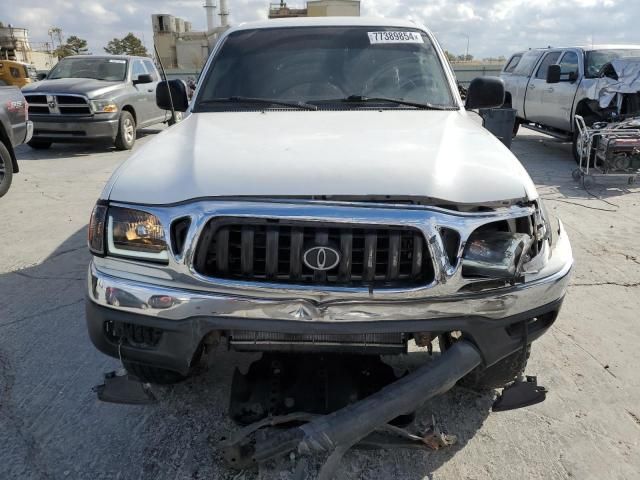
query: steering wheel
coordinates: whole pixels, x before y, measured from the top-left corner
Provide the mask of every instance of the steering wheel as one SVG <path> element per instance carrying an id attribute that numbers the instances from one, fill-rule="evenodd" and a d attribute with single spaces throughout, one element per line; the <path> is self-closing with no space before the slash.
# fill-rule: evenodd
<path id="1" fill-rule="evenodd" d="M 405 90 L 409 91 L 422 86 L 426 88 L 430 87 L 428 80 L 420 72 L 416 72 L 415 63 L 413 59 L 406 59 L 399 62 L 395 60 L 385 65 L 366 79 L 363 84 L 362 95 L 372 96 L 371 92 L 375 90 L 379 82 L 386 77 L 395 77 L 396 82 L 394 86 L 397 90 L 401 91 Z M 402 69 L 407 70 L 406 66 L 415 73 L 408 75 L 401 75 Z"/>
<path id="2" fill-rule="evenodd" d="M 394 90 L 402 93 L 402 97 L 406 98 L 407 94 L 416 89 L 421 88 L 425 91 L 431 86 L 427 79 L 422 75 L 417 73 L 401 79 L 397 71 L 396 73 L 398 82 L 394 84 Z M 393 69 L 397 69 L 397 66 L 392 66 L 377 72 L 366 80 L 363 87 L 363 95 L 368 96 L 387 96 L 384 92 L 384 84 L 378 87 L 378 83 Z M 383 92 L 378 95 L 372 92 Z"/>

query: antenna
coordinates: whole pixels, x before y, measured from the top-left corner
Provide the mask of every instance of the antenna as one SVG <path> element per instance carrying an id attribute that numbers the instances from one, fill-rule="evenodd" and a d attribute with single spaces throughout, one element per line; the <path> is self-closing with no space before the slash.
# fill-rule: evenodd
<path id="1" fill-rule="evenodd" d="M 168 95 L 171 109 L 171 114 L 172 116 L 169 125 L 173 125 L 177 123 L 177 119 L 173 101 L 165 70 L 162 63 L 159 53 L 156 46 L 155 41 L 154 42 L 154 50 L 158 64 L 159 64 L 162 78 L 165 83 L 167 90 Z"/>

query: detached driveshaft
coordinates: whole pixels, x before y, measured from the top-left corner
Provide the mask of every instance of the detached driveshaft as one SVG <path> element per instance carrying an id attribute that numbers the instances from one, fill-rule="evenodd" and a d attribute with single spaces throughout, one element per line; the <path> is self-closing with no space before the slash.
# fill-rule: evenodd
<path id="1" fill-rule="evenodd" d="M 366 398 L 327 415 L 314 417 L 307 424 L 287 429 L 275 429 L 259 432 L 251 442 L 245 435 L 229 438 L 221 446 L 228 461 L 236 468 L 244 468 L 253 463 L 260 463 L 296 450 L 299 454 L 332 453 L 320 473 L 319 478 L 327 479 L 331 478 L 343 454 L 352 446 L 382 425 L 401 415 L 413 412 L 423 403 L 429 399 L 445 392 L 454 386 L 456 382 L 480 364 L 482 360 L 478 350 L 470 343 L 463 340 L 455 343 L 439 357 L 433 361 Z M 247 432 L 254 433 L 254 429 L 249 428 Z"/>

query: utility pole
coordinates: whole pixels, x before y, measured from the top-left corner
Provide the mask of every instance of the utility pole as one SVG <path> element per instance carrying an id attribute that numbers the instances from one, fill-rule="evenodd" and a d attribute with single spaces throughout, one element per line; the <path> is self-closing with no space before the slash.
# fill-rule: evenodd
<path id="1" fill-rule="evenodd" d="M 463 34 L 463 36 L 465 36 L 467 40 L 466 50 L 465 57 L 465 61 L 468 61 L 469 57 L 469 46 L 470 38 L 467 34 Z"/>

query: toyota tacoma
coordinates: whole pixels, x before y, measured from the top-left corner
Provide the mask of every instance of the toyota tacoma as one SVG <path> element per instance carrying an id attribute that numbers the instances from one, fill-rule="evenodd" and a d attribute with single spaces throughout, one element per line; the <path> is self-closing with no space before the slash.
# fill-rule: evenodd
<path id="1" fill-rule="evenodd" d="M 98 350 L 122 360 L 128 371 L 146 382 L 167 383 L 187 377 L 207 347 L 222 341 L 236 351 L 372 354 L 405 354 L 410 345 L 455 350 L 456 343 L 472 344 L 482 361 L 465 378 L 475 387 L 502 387 L 521 373 L 531 344 L 551 327 L 562 305 L 574 259 L 563 224 L 549 215 L 527 172 L 511 152 L 477 122 L 467 110 L 502 106 L 505 88 L 499 78 L 480 78 L 471 84 L 463 104 L 451 68 L 433 35 L 425 27 L 403 20 L 353 18 L 279 19 L 239 26 L 225 33 L 211 54 L 190 105 L 183 82 L 171 81 L 158 86 L 157 100 L 161 108 L 188 112 L 185 119 L 138 149 L 111 177 L 92 213 L 87 239 L 93 258 L 89 267 L 86 311 L 89 334 Z"/>

